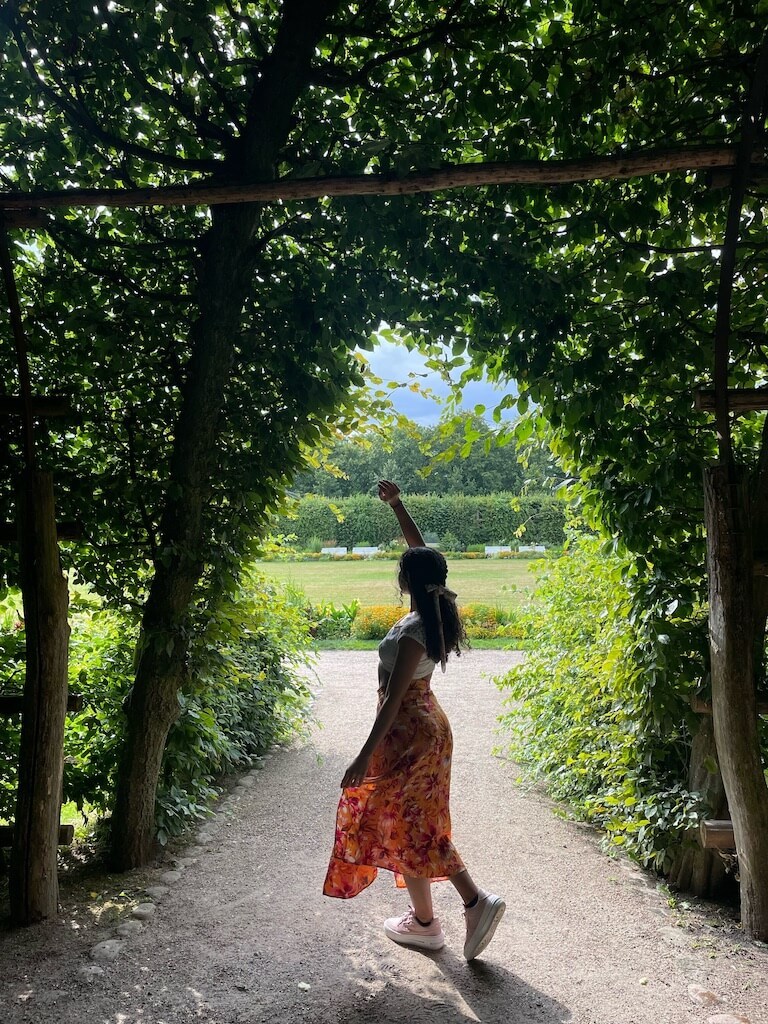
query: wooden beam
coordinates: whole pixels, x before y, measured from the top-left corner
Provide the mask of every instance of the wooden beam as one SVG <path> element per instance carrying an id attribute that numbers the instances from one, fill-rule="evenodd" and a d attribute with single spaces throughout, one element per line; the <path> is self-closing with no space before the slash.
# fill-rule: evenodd
<path id="1" fill-rule="evenodd" d="M 64 396 L 34 396 L 32 403 L 32 415 L 37 418 L 51 418 L 68 416 L 72 414 L 72 407 L 70 399 Z M 15 416 L 24 416 L 24 404 L 21 397 L 6 395 L 0 395 L 0 415 Z"/>
<path id="2" fill-rule="evenodd" d="M 728 399 L 728 407 L 730 412 L 740 412 L 759 411 L 768 409 L 768 387 L 753 389 L 728 389 L 727 393 Z M 696 408 L 705 411 L 715 411 L 715 391 L 710 389 L 699 389 L 694 392 L 694 402 Z"/>
<path id="3" fill-rule="evenodd" d="M 22 713 L 23 709 L 23 694 L 19 693 L 4 693 L 0 692 L 0 716 L 9 716 Z M 72 713 L 81 711 L 83 707 L 83 696 L 80 694 L 75 694 L 69 693 L 67 700 L 67 712 Z"/>
<path id="4" fill-rule="evenodd" d="M 74 826 L 70 824 L 61 824 L 59 827 L 58 840 L 58 846 L 67 846 L 72 843 L 74 835 Z M 9 847 L 13 845 L 14 829 L 14 824 L 0 825 L 0 847 Z"/>
<path id="5" fill-rule="evenodd" d="M 712 703 L 693 695 L 690 699 L 690 706 L 695 713 L 712 716 Z M 768 715 L 768 701 L 758 701 L 756 706 L 758 715 Z"/>
<path id="6" fill-rule="evenodd" d="M 700 843 L 706 849 L 736 850 L 733 823 L 730 819 L 708 819 L 700 822 Z"/>
<path id="7" fill-rule="evenodd" d="M 734 167 L 736 162 L 736 146 L 681 146 L 681 147 L 633 152 L 620 152 L 612 156 L 570 160 L 531 160 L 450 165 L 436 170 L 415 172 L 402 176 L 371 174 L 306 178 L 286 178 L 275 181 L 236 185 L 223 185 L 209 181 L 173 186 L 126 189 L 73 188 L 35 192 L 0 192 L 0 211 L 35 208 L 42 209 L 107 206 L 120 207 L 210 205 L 361 195 L 394 196 L 433 192 L 458 188 L 521 184 L 537 187 L 595 180 L 626 180 L 650 175 Z M 761 166 L 766 155 L 758 151 L 752 157 Z"/>
<path id="8" fill-rule="evenodd" d="M 83 524 L 79 521 L 62 521 L 56 525 L 57 537 L 58 541 L 76 541 L 82 539 L 84 532 Z M 18 527 L 13 523 L 0 523 L 0 545 L 9 546 L 16 543 L 18 539 Z"/>

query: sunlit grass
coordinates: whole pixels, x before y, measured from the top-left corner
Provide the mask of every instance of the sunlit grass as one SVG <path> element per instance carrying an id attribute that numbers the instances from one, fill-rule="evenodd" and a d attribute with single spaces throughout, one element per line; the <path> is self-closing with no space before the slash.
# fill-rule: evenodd
<path id="1" fill-rule="evenodd" d="M 338 606 L 356 600 L 362 605 L 398 604 L 401 600 L 396 582 L 397 562 L 384 560 L 313 562 L 260 562 L 256 567 L 266 575 L 300 588 L 312 603 L 326 601 Z M 448 585 L 457 592 L 460 604 L 480 603 L 507 608 L 516 608 L 527 599 L 534 582 L 530 569 L 530 562 L 507 559 L 449 560 Z"/>

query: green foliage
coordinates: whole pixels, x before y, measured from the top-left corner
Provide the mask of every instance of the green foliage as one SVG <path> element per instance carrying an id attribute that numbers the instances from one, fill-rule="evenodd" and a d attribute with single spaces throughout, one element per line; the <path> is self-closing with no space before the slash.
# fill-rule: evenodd
<path id="1" fill-rule="evenodd" d="M 582 539 L 563 558 L 539 564 L 539 583 L 532 610 L 526 617 L 526 630 L 536 640 L 524 663 L 498 682 L 510 698 L 502 722 L 509 735 L 509 753 L 528 772 L 544 778 L 554 798 L 566 800 L 576 814 L 603 827 L 610 842 L 625 849 L 644 864 L 662 869 L 668 853 L 684 830 L 696 822 L 701 809 L 697 794 L 687 792 L 684 785 L 689 747 L 687 699 L 703 669 L 704 628 L 700 619 L 686 622 L 667 609 L 665 632 L 660 631 L 665 609 L 647 609 L 643 619 L 634 618 L 627 580 L 634 570 L 631 558 L 608 554 L 597 539 Z M 665 683 L 673 670 L 677 673 L 674 693 Z"/>
<path id="2" fill-rule="evenodd" d="M 192 649 L 187 685 L 180 697 L 181 713 L 170 731 L 157 798 L 157 834 L 162 842 L 205 814 L 220 775 L 246 768 L 259 754 L 303 731 L 307 722 L 310 694 L 301 669 L 307 664 L 310 635 L 302 599 L 252 570 L 247 573 L 237 591 L 206 612 Z M 66 717 L 64 799 L 104 817 L 111 811 L 116 767 L 125 727 L 124 701 L 130 697 L 133 674 L 133 658 L 138 626 L 134 619 L 76 594 L 71 619 L 69 689 L 84 696 L 83 711 Z M 15 800 L 19 723 L 5 718 L 0 719 L 0 817 L 12 817 Z M 0 607 L 0 648 L 7 664 L 23 665 L 24 631 L 18 628 L 12 607 L 19 599 L 12 591 L 4 614 Z"/>
<path id="3" fill-rule="evenodd" d="M 439 426 L 426 427 L 412 422 L 395 428 L 338 439 L 328 453 L 327 460 L 335 469 L 319 468 L 311 473 L 300 474 L 294 484 L 295 489 L 336 499 L 361 494 L 375 493 L 376 480 L 383 478 L 396 480 L 403 491 L 413 494 L 462 494 L 474 496 L 498 492 L 519 493 L 524 484 L 535 480 L 549 492 L 562 478 L 550 455 L 531 454 L 527 468 L 523 468 L 511 447 L 495 444 L 496 428 L 492 428 L 480 417 L 470 416 L 468 420 L 454 423 L 451 431 Z M 466 422 L 484 443 L 473 444 L 466 453 L 450 460 L 440 457 L 452 449 L 459 435 L 462 446 L 466 440 Z"/>
<path id="4" fill-rule="evenodd" d="M 308 622 L 294 595 L 284 595 L 277 584 L 250 570 L 238 590 L 211 610 L 208 620 L 193 645 L 189 684 L 181 695 L 182 710 L 169 735 L 158 794 L 158 835 L 161 841 L 185 827 L 191 817 L 202 817 L 218 776 L 247 767 L 273 744 L 286 741 L 306 727 L 310 693 L 300 668 L 307 663 L 307 651 L 310 640 Z"/>
<path id="5" fill-rule="evenodd" d="M 306 610 L 311 635 L 318 640 L 340 639 L 351 637 L 353 624 L 359 609 L 359 601 L 355 600 L 337 607 L 332 602 L 322 602 L 315 606 L 307 603 Z"/>
<path id="6" fill-rule="evenodd" d="M 435 541 L 449 533 L 457 543 L 457 548 L 499 543 L 501 539 L 519 534 L 528 542 L 557 546 L 563 544 L 565 515 L 563 502 L 550 496 L 520 498 L 506 493 L 474 497 L 455 495 L 440 497 L 432 495 L 407 496 L 408 509 L 426 537 L 432 535 Z M 302 546 L 313 536 L 322 536 L 342 546 L 353 547 L 365 539 L 377 546 L 393 542 L 399 535 L 399 527 L 388 506 L 377 498 L 363 494 L 334 501 L 316 496 L 303 497 L 295 505 L 295 519 L 281 518 L 278 522 L 278 530 L 295 532 Z"/>
<path id="7" fill-rule="evenodd" d="M 439 539 L 441 550 L 448 552 L 459 553 L 463 547 L 462 543 L 456 535 L 452 531 L 447 531 Z"/>
<path id="8" fill-rule="evenodd" d="M 83 695 L 84 705 L 81 712 L 66 717 L 65 730 L 64 800 L 74 802 L 80 810 L 89 805 L 100 817 L 108 814 L 111 808 L 115 777 L 125 727 L 124 702 L 129 697 L 133 680 L 133 661 L 138 628 L 135 618 L 120 612 L 98 607 L 79 601 L 74 604 L 74 613 L 70 616 L 69 681 L 70 689 Z"/>

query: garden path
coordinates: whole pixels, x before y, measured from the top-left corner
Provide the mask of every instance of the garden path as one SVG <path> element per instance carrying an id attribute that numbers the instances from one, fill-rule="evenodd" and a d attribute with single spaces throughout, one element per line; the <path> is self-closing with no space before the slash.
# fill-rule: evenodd
<path id="1" fill-rule="evenodd" d="M 124 939 L 115 961 L 98 963 L 88 957 L 94 942 L 114 936 L 64 893 L 64 912 L 58 924 L 0 936 L 0 1017 L 5 1024 L 257 1024 L 353 1024 L 421 1021 L 541 1024 L 570 1021 L 580 1024 L 765 1024 L 768 1019 L 768 947 L 745 941 L 726 915 L 671 907 L 666 892 L 631 864 L 606 857 L 593 831 L 553 814 L 553 805 L 536 790 L 519 784 L 514 765 L 492 754 L 501 696 L 486 675 L 503 671 L 519 656 L 500 651 L 475 651 L 452 663 L 434 687 L 454 726 L 455 746 L 452 805 L 456 843 L 477 881 L 505 895 L 509 909 L 483 958 L 467 965 L 461 956 L 462 919 L 457 897 L 448 883 L 435 886 L 435 901 L 449 940 L 443 952 L 426 955 L 395 946 L 381 933 L 381 920 L 406 904 L 385 873 L 360 897 L 343 903 L 322 897 L 321 888 L 331 842 L 339 778 L 370 727 L 375 699 L 375 655 L 369 652 L 327 652 L 319 656 L 317 714 L 323 725 L 306 746 L 278 751 L 236 788 L 190 852 L 194 862 L 180 861 L 181 873 L 140 931 Z M 157 871 L 114 880 L 129 893 L 159 881 Z"/>

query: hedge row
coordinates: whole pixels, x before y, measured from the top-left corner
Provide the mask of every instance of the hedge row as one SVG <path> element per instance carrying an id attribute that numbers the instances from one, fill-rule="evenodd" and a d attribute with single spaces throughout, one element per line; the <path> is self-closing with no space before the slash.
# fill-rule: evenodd
<path id="1" fill-rule="evenodd" d="M 433 495 L 405 497 L 409 511 L 429 542 L 441 540 L 445 535 L 452 535 L 463 546 L 474 544 L 497 544 L 515 542 L 519 528 L 524 530 L 520 538 L 525 545 L 535 543 L 558 546 L 564 543 L 565 505 L 557 499 L 549 496 L 519 498 L 511 494 L 498 493 L 492 495 L 472 497 L 459 495 L 440 497 Z M 300 548 L 317 539 L 327 546 L 383 545 L 394 541 L 401 535 L 398 523 L 390 508 L 376 497 L 361 495 L 332 502 L 324 497 L 308 496 L 297 502 L 296 518 L 280 517 L 276 531 L 286 534 L 296 534 Z M 333 507 L 338 509 L 342 518 L 337 517 Z"/>

